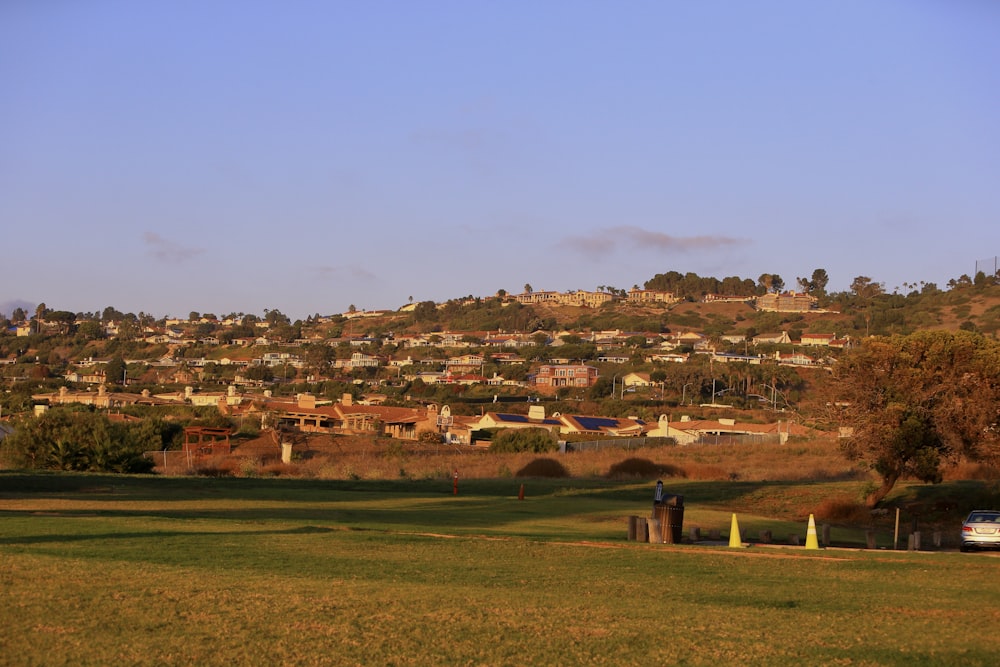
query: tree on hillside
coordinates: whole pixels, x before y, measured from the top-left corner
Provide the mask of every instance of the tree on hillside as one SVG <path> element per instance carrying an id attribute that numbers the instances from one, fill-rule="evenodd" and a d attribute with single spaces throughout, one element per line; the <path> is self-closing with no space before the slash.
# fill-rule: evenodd
<path id="1" fill-rule="evenodd" d="M 815 269 L 810 278 L 802 277 L 798 277 L 796 281 L 799 287 L 800 291 L 812 294 L 815 296 L 825 296 L 826 292 L 826 288 L 829 279 L 827 273 L 824 269 Z"/>
<path id="2" fill-rule="evenodd" d="M 858 299 L 870 299 L 883 293 L 884 289 L 883 284 L 874 282 L 869 276 L 856 276 L 850 285 L 850 290 Z"/>
<path id="3" fill-rule="evenodd" d="M 810 281 L 810 292 L 811 292 L 818 296 L 825 296 L 826 292 L 826 288 L 829 282 L 829 277 L 826 270 L 821 268 L 817 268 L 812 273 Z"/>
<path id="4" fill-rule="evenodd" d="M 124 342 L 133 341 L 140 337 L 141 333 L 137 317 L 132 313 L 128 313 L 123 316 L 119 323 L 119 332 L 117 338 Z"/>
<path id="5" fill-rule="evenodd" d="M 126 365 L 121 354 L 110 359 L 105 366 L 105 382 L 109 384 L 122 384 L 126 378 Z"/>
<path id="6" fill-rule="evenodd" d="M 96 340 L 103 337 L 104 332 L 101 326 L 97 321 L 89 320 L 81 323 L 76 332 L 85 339 L 83 340 Z"/>
<path id="7" fill-rule="evenodd" d="M 101 320 L 106 323 L 121 320 L 124 314 L 111 306 L 107 306 L 102 312 Z"/>
<path id="8" fill-rule="evenodd" d="M 774 274 L 769 274 L 765 273 L 760 275 L 758 279 L 758 285 L 766 292 L 781 292 L 784 287 L 784 282 L 780 275 Z"/>
<path id="9" fill-rule="evenodd" d="M 48 311 L 45 316 L 47 322 L 59 324 L 59 333 L 64 334 L 69 333 L 76 319 L 76 314 L 68 311 Z"/>
<path id="10" fill-rule="evenodd" d="M 972 332 L 927 331 L 904 336 L 870 338 L 859 348 L 845 355 L 834 368 L 838 404 L 846 406 L 842 415 L 844 425 L 852 428 L 852 434 L 841 447 L 850 460 L 862 462 L 879 476 L 881 484 L 866 497 L 867 504 L 872 507 L 883 499 L 901 478 L 910 477 L 931 483 L 941 482 L 943 463 L 961 458 L 993 462 L 1000 460 L 1000 343 Z"/>
<path id="11" fill-rule="evenodd" d="M 41 333 L 41 325 L 48 310 L 45 303 L 43 302 L 36 307 L 35 316 L 36 327 L 35 329 L 36 333 Z"/>
<path id="12" fill-rule="evenodd" d="M 291 324 L 291 320 L 277 308 L 271 310 L 264 308 L 265 316 L 264 321 L 268 323 L 272 327 Z"/>
<path id="13" fill-rule="evenodd" d="M 866 276 L 856 276 L 852 282 L 850 289 L 857 299 L 865 304 L 864 316 L 866 328 L 866 337 L 870 332 L 870 325 L 872 317 L 872 302 L 874 298 L 884 293 L 884 287 L 882 283 L 873 282 L 871 278 Z"/>
<path id="14" fill-rule="evenodd" d="M 417 304 L 413 311 L 413 317 L 415 322 L 435 322 L 438 318 L 438 314 L 436 304 L 432 301 L 422 301 Z"/>

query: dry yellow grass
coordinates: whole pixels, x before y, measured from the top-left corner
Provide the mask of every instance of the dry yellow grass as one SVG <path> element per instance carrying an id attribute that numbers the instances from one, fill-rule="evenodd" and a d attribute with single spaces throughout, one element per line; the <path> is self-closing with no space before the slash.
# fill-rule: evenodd
<path id="1" fill-rule="evenodd" d="M 461 478 L 512 478 L 542 456 L 537 454 L 496 454 L 483 449 L 462 446 L 424 445 L 387 439 L 316 436 L 297 446 L 292 464 L 281 464 L 278 449 L 257 444 L 237 448 L 233 458 L 201 461 L 193 471 L 184 464 L 159 470 L 168 474 L 187 474 L 191 473 L 245 476 L 300 476 L 327 479 L 449 479 L 457 469 Z M 858 478 L 857 469 L 840 455 L 835 438 L 823 438 L 780 445 L 702 445 L 601 450 L 545 455 L 558 461 L 569 476 L 577 478 L 613 477 L 657 478 L 677 477 L 690 480 L 757 481 L 842 480 Z"/>

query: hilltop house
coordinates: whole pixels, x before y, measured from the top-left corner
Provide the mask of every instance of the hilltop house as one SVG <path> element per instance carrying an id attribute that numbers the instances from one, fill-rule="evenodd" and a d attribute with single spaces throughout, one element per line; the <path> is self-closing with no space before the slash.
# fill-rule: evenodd
<path id="1" fill-rule="evenodd" d="M 755 301 L 757 310 L 775 312 L 806 312 L 816 308 L 818 302 L 817 298 L 805 293 L 786 292 L 784 293 L 770 293 L 758 296 Z"/>

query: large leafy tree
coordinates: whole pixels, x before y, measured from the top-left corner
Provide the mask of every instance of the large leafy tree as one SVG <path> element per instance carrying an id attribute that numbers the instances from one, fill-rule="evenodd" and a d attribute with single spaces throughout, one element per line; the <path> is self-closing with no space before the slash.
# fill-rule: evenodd
<path id="1" fill-rule="evenodd" d="M 765 273 L 760 275 L 758 279 L 758 285 L 765 293 L 774 292 L 781 292 L 784 287 L 784 280 L 777 274 L 769 274 Z"/>
<path id="2" fill-rule="evenodd" d="M 121 355 L 117 355 L 109 360 L 105 366 L 105 382 L 109 384 L 123 384 L 126 378 L 127 367 Z"/>
<path id="3" fill-rule="evenodd" d="M 905 336 L 867 338 L 861 347 L 844 356 L 834 368 L 838 404 L 844 406 L 845 425 L 851 427 L 853 433 L 841 446 L 848 459 L 863 463 L 878 475 L 881 483 L 867 498 L 867 505 L 874 506 L 884 498 L 899 480 L 908 477 L 934 483 L 941 481 L 943 464 L 960 458 L 996 462 L 1000 453 L 1000 343 L 973 332 L 928 331 Z"/>
<path id="4" fill-rule="evenodd" d="M 819 296 L 824 296 L 826 293 L 826 288 L 829 282 L 829 277 L 826 270 L 822 268 L 818 268 L 813 271 L 809 282 L 810 292 L 812 292 Z"/>
<path id="5" fill-rule="evenodd" d="M 816 296 L 825 296 L 829 278 L 826 269 L 818 268 L 813 271 L 811 278 L 801 277 L 797 278 L 797 283 L 802 291 L 810 293 Z"/>
<path id="6" fill-rule="evenodd" d="M 0 443 L 0 458 L 4 463 L 15 467 L 128 473 L 147 472 L 152 468 L 151 462 L 142 456 L 144 451 L 155 451 L 164 448 L 164 430 L 158 421 L 146 420 L 140 424 L 113 423 L 103 414 L 62 409 L 53 409 L 38 417 L 32 417 L 18 423 L 14 432 Z"/>

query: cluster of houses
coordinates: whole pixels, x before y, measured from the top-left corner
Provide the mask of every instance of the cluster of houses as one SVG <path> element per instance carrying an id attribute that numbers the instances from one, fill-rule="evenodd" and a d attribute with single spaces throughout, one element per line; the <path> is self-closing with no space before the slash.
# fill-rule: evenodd
<path id="1" fill-rule="evenodd" d="M 273 397 L 270 392 L 242 393 L 233 385 L 223 392 L 196 392 L 190 387 L 179 393 L 152 395 L 147 390 L 140 393 L 110 392 L 103 385 L 96 391 L 73 391 L 63 386 L 57 394 L 39 394 L 33 398 L 46 403 L 38 405 L 37 412 L 43 412 L 51 405 L 82 403 L 109 410 L 128 405 L 182 405 L 215 406 L 226 416 L 260 420 L 261 426 L 285 427 L 302 433 L 369 434 L 416 442 L 424 431 L 438 434 L 443 441 L 454 444 L 479 445 L 488 444 L 487 433 L 502 429 L 543 428 L 560 437 L 583 435 L 611 438 L 671 438 L 679 444 L 689 444 L 713 437 L 751 437 L 763 441 L 783 442 L 790 435 L 804 434 L 808 429 L 790 422 L 766 424 L 738 423 L 733 419 L 695 420 L 684 417 L 672 423 L 664 414 L 653 424 L 637 417 L 613 417 L 555 413 L 547 416 L 543 405 L 530 404 L 527 414 L 485 410 L 478 416 L 454 416 L 448 406 L 399 407 L 382 405 L 379 396 L 356 402 L 350 393 L 335 402 L 305 392 L 294 397 Z"/>
<path id="2" fill-rule="evenodd" d="M 803 333 L 800 339 L 792 341 L 786 332 L 756 335 L 750 342 L 742 335 L 722 336 L 721 341 L 746 347 L 744 353 L 717 351 L 717 341 L 697 332 L 667 333 L 639 333 L 616 330 L 578 334 L 573 332 L 520 334 L 485 332 L 445 332 L 430 334 L 389 335 L 380 339 L 363 336 L 278 343 L 263 336 L 225 349 L 231 354 L 215 357 L 180 357 L 173 352 L 157 359 L 125 360 L 129 364 L 147 366 L 155 377 L 143 377 L 144 382 L 185 384 L 196 383 L 208 364 L 235 368 L 235 385 L 262 386 L 262 380 L 250 378 L 249 369 L 257 367 L 301 369 L 308 365 L 300 349 L 304 343 L 351 347 L 349 356 L 340 356 L 329 363 L 329 368 L 311 370 L 315 373 L 347 373 L 360 369 L 386 369 L 399 380 L 468 385 L 518 386 L 544 391 L 562 387 L 589 388 L 599 379 L 598 368 L 588 363 L 551 354 L 547 363 L 536 366 L 524 381 L 504 378 L 503 367 L 529 363 L 518 352 L 524 348 L 536 346 L 540 341 L 556 350 L 568 339 L 594 344 L 599 352 L 595 362 L 602 364 L 625 364 L 634 362 L 638 353 L 646 364 L 683 363 L 695 355 L 707 355 L 716 363 L 742 362 L 756 365 L 764 363 L 798 366 L 822 366 L 833 360 L 828 351 L 851 347 L 851 338 L 823 333 Z M 97 385 L 105 383 L 104 360 L 89 358 L 78 363 L 63 376 L 68 382 Z M 775 351 L 765 355 L 752 352 L 749 345 L 794 345 L 792 351 Z M 628 385 L 650 385 L 648 373 L 629 373 Z M 385 344 L 393 344 L 397 354 L 385 355 L 362 350 L 377 348 Z M 490 375 L 483 372 L 488 363 L 496 369 Z M 323 380 L 322 375 L 312 374 L 307 381 Z M 185 339 L 173 339 L 180 348 Z"/>
<path id="3" fill-rule="evenodd" d="M 852 346 L 851 338 L 824 333 L 803 333 L 799 340 L 791 340 L 787 333 L 721 336 L 721 342 L 744 347 L 744 353 L 718 351 L 720 341 L 696 332 L 656 333 L 619 331 L 510 333 L 506 332 L 447 332 L 303 339 L 285 343 L 269 338 L 267 323 L 258 322 L 258 336 L 226 340 L 225 353 L 193 358 L 183 355 L 186 346 L 222 346 L 218 336 L 191 337 L 192 321 L 167 320 L 161 328 L 143 328 L 145 342 L 169 345 L 170 352 L 157 359 L 125 360 L 128 365 L 143 365 L 156 379 L 141 378 L 146 384 L 173 383 L 187 386 L 183 391 L 157 394 L 128 392 L 128 384 L 140 378 L 126 377 L 124 391 L 109 391 L 104 366 L 109 360 L 85 359 L 64 375 L 68 383 L 93 386 L 82 391 L 63 386 L 57 393 L 35 395 L 40 411 L 51 405 L 82 403 L 109 410 L 126 405 L 187 405 L 216 407 L 226 415 L 251 418 L 308 432 L 371 433 L 414 441 L 424 430 L 438 433 L 449 442 L 475 444 L 477 433 L 504 428 L 547 428 L 560 435 L 583 434 L 611 437 L 666 437 L 683 444 L 714 435 L 785 437 L 799 427 L 787 425 L 738 424 L 729 420 L 688 420 L 672 423 L 663 415 L 653 424 L 634 417 L 616 418 L 588 415 L 545 415 L 541 405 L 530 405 L 528 415 L 489 411 L 475 417 L 452 415 L 447 406 L 395 407 L 382 405 L 378 396 L 355 402 L 349 394 L 334 403 L 305 393 L 292 398 L 275 398 L 251 377 L 250 368 L 310 369 L 309 381 L 322 380 L 322 374 L 341 375 L 360 369 L 386 369 L 399 380 L 522 387 L 547 395 L 561 388 L 592 388 L 601 374 L 593 364 L 551 353 L 546 363 L 534 364 L 524 380 L 505 379 L 503 367 L 528 364 L 522 350 L 544 344 L 556 350 L 568 341 L 593 344 L 598 351 L 597 364 L 629 364 L 640 358 L 648 364 L 683 363 L 695 355 L 707 355 L 715 362 L 771 363 L 800 366 L 823 365 L 832 359 L 828 351 Z M 620 296 L 604 292 L 527 292 L 512 298 L 520 302 L 596 306 Z M 747 297 L 713 297 L 705 300 L 754 300 L 761 310 L 808 310 L 816 307 L 813 296 L 789 293 Z M 208 364 L 236 368 L 232 383 L 222 392 L 194 389 Z M 322 370 L 310 366 L 302 353 L 304 345 L 329 345 L 337 349 L 336 357 Z M 633 289 L 626 298 L 635 303 L 674 303 L 672 293 Z M 648 372 L 616 373 L 622 388 L 653 386 Z M 792 350 L 756 354 L 749 347 L 760 345 L 794 346 Z M 104 328 L 111 338 L 119 332 L 113 322 Z M 377 352 L 391 344 L 392 356 Z M 523 369 L 511 376 L 525 377 Z"/>

